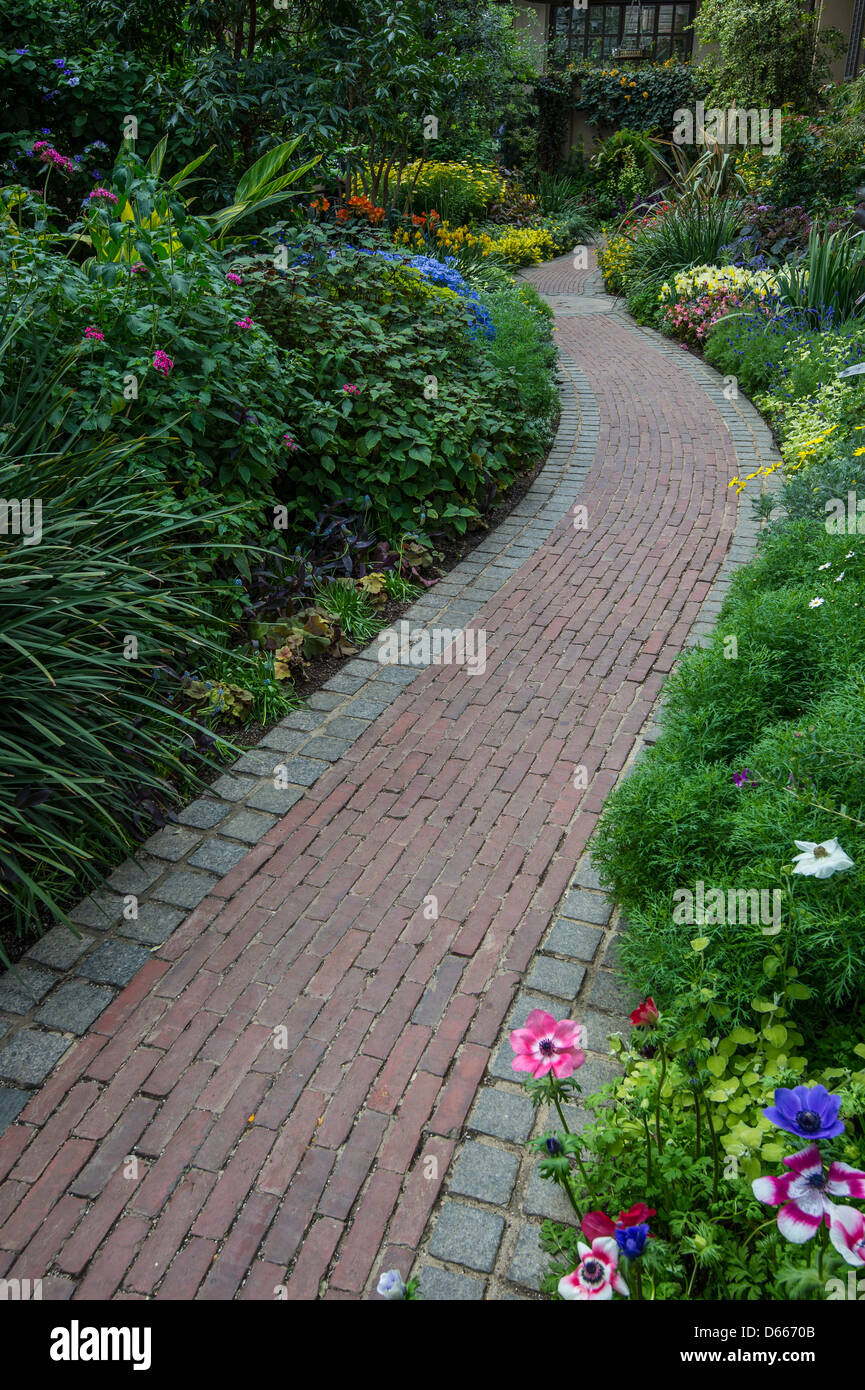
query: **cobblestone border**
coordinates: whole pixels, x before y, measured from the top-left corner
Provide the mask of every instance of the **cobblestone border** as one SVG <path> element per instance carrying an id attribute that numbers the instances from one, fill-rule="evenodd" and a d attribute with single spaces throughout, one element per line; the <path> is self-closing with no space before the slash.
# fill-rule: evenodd
<path id="1" fill-rule="evenodd" d="M 73 1044 L 83 1036 L 156 950 L 198 905 L 423 670 L 424 666 L 380 665 L 374 642 L 309 698 L 308 707 L 291 713 L 178 815 L 178 823 L 162 828 L 69 914 L 82 935 L 77 940 L 64 925 L 55 926 L 29 950 L 15 968 L 0 975 L 0 1132 L 7 1127 Z M 559 429 L 546 462 L 528 491 L 504 521 L 402 616 L 413 628 L 438 627 L 462 629 L 542 545 L 572 503 L 593 461 L 599 427 L 598 409 L 585 379 L 571 358 L 561 354 L 559 378 L 574 388 L 563 396 Z M 277 788 L 273 779 L 276 766 L 287 786 Z"/>
<path id="2" fill-rule="evenodd" d="M 560 1188 L 538 1177 L 536 1156 L 527 1152 L 526 1141 L 559 1127 L 558 1117 L 548 1107 L 535 1110 L 511 1067 L 510 1030 L 523 1025 L 530 1010 L 541 1006 L 558 1019 L 576 1015 L 587 1029 L 586 1062 L 578 1075 L 585 1096 L 594 1093 L 618 1071 L 607 1050 L 608 1035 L 629 1029 L 628 1014 L 635 1004 L 617 976 L 616 943 L 624 924 L 621 911 L 602 891 L 588 852 L 579 861 L 569 890 L 563 895 L 545 937 L 529 964 L 526 981 L 501 1029 L 492 1060 L 451 1161 L 449 1171 L 413 1266 L 425 1300 L 536 1300 L 548 1259 L 539 1242 L 540 1222 L 547 1218 L 573 1225 L 573 1211 Z M 639 327 L 616 301 L 608 308 L 599 274 L 588 279 L 582 306 L 567 304 L 583 296 L 545 295 L 560 313 L 614 313 L 633 330 L 649 336 L 654 349 L 674 359 L 696 380 L 716 406 L 733 443 L 740 477 L 780 458 L 771 431 L 753 405 L 741 395 L 731 400 L 724 394 L 725 380 L 718 372 L 651 329 Z M 737 518 L 730 548 L 692 627 L 685 646 L 705 642 L 714 628 L 735 570 L 753 558 L 760 526 L 750 503 L 763 491 L 776 492 L 781 484 L 780 473 L 748 483 L 738 498 Z M 662 699 L 639 735 L 616 785 L 633 771 L 645 747 L 657 741 Z M 585 1112 L 571 1106 L 565 1110 L 569 1128 L 577 1132 L 585 1122 Z"/>

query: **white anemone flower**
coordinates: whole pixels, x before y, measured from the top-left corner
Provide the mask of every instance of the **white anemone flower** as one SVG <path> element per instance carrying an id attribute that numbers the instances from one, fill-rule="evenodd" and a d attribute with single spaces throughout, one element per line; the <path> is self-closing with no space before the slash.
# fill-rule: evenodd
<path id="1" fill-rule="evenodd" d="M 392 1301 L 406 1299 L 406 1287 L 399 1270 L 390 1270 L 381 1274 L 377 1288 L 377 1292 L 382 1298 Z"/>
<path id="2" fill-rule="evenodd" d="M 838 871 L 853 868 L 854 863 L 840 846 L 836 839 L 820 843 L 795 841 L 796 847 L 802 852 L 794 857 L 794 873 L 825 879 Z"/>
<path id="3" fill-rule="evenodd" d="M 826 601 L 821 597 L 816 597 L 809 602 L 809 608 L 813 609 L 822 605 Z"/>

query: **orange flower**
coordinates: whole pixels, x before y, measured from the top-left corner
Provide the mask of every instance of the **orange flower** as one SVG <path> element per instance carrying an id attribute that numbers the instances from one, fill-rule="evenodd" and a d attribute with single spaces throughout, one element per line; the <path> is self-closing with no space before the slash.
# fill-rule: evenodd
<path id="1" fill-rule="evenodd" d="M 340 222 L 346 222 L 350 216 L 350 211 L 346 208 L 342 208 L 336 211 L 336 219 Z"/>

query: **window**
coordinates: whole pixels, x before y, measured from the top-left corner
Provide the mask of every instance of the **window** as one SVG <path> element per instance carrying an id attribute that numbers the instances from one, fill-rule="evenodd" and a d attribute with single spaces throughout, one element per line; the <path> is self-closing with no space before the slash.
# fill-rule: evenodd
<path id="1" fill-rule="evenodd" d="M 696 7 L 694 0 L 684 3 L 644 3 L 640 6 L 620 0 L 616 3 L 595 3 L 591 0 L 587 9 L 574 8 L 573 3 L 551 5 L 549 36 L 552 51 L 564 62 L 587 58 L 594 61 L 611 60 L 618 49 L 640 49 L 647 58 L 662 62 L 672 57 L 689 58 L 692 50 L 693 36 L 689 28 L 693 20 Z"/>

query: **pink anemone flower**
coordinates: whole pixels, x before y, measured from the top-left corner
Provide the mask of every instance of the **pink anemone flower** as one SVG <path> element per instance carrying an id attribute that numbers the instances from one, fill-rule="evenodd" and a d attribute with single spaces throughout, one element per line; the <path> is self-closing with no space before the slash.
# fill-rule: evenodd
<path id="1" fill-rule="evenodd" d="M 572 1020 L 556 1021 L 553 1016 L 540 1009 L 534 1009 L 528 1015 L 525 1027 L 512 1031 L 510 1041 L 515 1054 L 512 1066 L 514 1070 L 531 1072 L 534 1079 L 540 1079 L 551 1071 L 556 1078 L 566 1078 L 585 1062 L 585 1057 L 580 1048 L 581 1026 Z"/>
<path id="2" fill-rule="evenodd" d="M 833 1162 L 825 1176 L 820 1151 L 815 1144 L 782 1160 L 791 1172 L 779 1178 L 768 1176 L 753 1180 L 752 1187 L 755 1197 L 766 1205 L 781 1206 L 777 1219 L 778 1229 L 784 1237 L 793 1243 L 801 1244 L 812 1238 L 824 1221 L 831 1228 L 840 1210 L 829 1199 L 829 1195 L 865 1198 L 865 1174 L 841 1162 Z"/>
<path id="3" fill-rule="evenodd" d="M 592 1242 L 591 1247 L 581 1242 L 577 1243 L 581 1261 L 575 1271 L 559 1280 L 558 1293 L 565 1300 L 589 1301 L 595 1299 L 603 1301 L 611 1300 L 614 1291 L 625 1296 L 629 1296 L 629 1289 L 618 1269 L 619 1250 L 616 1241 L 610 1237 L 597 1237 Z"/>
<path id="4" fill-rule="evenodd" d="M 842 1207 L 834 1209 L 830 1229 L 830 1238 L 834 1247 L 849 1265 L 865 1265 L 865 1216 L 859 1211 L 850 1207 Z"/>

